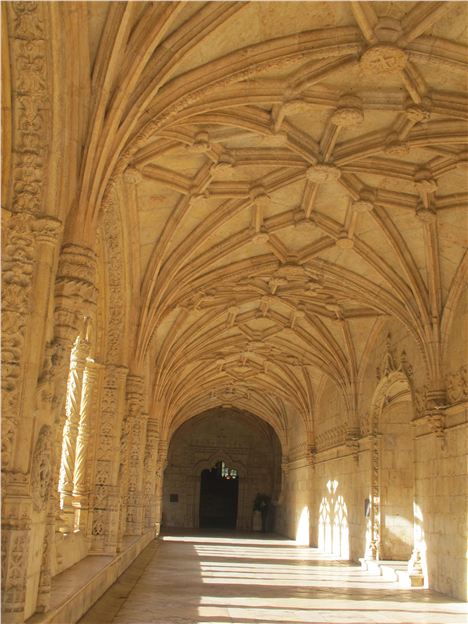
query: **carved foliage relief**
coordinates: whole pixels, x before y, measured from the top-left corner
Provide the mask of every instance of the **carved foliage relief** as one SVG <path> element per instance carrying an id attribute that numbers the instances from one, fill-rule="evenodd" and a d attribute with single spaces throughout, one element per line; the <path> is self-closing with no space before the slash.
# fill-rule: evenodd
<path id="1" fill-rule="evenodd" d="M 31 488 L 33 504 L 36 511 L 43 511 L 45 507 L 52 477 L 52 434 L 50 426 L 43 426 L 40 431 L 35 447 L 33 457 L 31 481 Z"/>
<path id="2" fill-rule="evenodd" d="M 11 46 L 14 105 L 13 113 L 14 121 L 14 167 L 12 195 L 12 203 L 14 211 L 40 212 L 42 207 L 45 181 L 44 169 L 47 161 L 50 100 L 48 91 L 46 42 L 43 4 L 39 2 L 13 2 L 8 5 L 9 10 Z"/>

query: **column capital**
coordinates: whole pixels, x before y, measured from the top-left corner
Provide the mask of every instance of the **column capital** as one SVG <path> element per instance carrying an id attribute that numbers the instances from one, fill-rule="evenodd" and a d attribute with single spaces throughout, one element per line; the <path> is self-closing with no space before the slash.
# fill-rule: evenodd
<path id="1" fill-rule="evenodd" d="M 52 246 L 56 245 L 63 231 L 63 225 L 61 221 L 55 217 L 48 215 L 36 215 L 34 219 L 32 226 L 36 239 L 40 243 L 44 243 Z"/>
<path id="2" fill-rule="evenodd" d="M 81 317 L 86 316 L 96 303 L 97 291 L 95 284 L 96 266 L 96 254 L 92 249 L 72 243 L 67 243 L 62 246 L 56 280 L 55 289 L 55 330 L 57 335 L 68 337 L 73 340 L 79 330 Z"/>

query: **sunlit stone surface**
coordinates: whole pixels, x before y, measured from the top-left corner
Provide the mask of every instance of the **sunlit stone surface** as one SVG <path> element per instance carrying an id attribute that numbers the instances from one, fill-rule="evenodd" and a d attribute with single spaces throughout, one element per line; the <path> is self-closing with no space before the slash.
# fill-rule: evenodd
<path id="1" fill-rule="evenodd" d="M 136 561 L 118 583 L 80 620 L 80 624 L 225 624 L 263 624 L 322 623 L 326 624 L 357 623 L 396 624 L 410 622 L 414 624 L 465 624 L 468 611 L 466 605 L 424 589 L 396 589 L 395 584 L 362 571 L 359 567 L 312 549 L 299 546 L 290 541 L 273 536 L 261 539 L 251 534 L 201 533 L 186 536 L 180 533 L 164 535 L 161 544 L 149 561 Z M 116 595 L 121 599 L 116 612 Z"/>
<path id="2" fill-rule="evenodd" d="M 449 599 L 467 600 L 468 495 L 468 2 L 83 1 L 2 2 L 1 624 L 75 624 L 148 546 L 148 562 L 162 528 L 274 531 L 304 548 L 163 543 L 136 591 L 192 618 L 247 620 L 254 607 L 264 609 L 257 622 L 396 618 L 396 599 L 408 597 L 401 621 L 415 623 L 424 598 L 436 599 L 427 620 L 437 617 L 437 598 L 424 592 L 406 594 L 396 588 L 405 585 L 443 593 Z M 315 566 L 318 547 L 332 561 L 336 556 L 386 574 L 384 585 L 353 566 Z M 301 573 L 274 562 L 274 553 L 290 548 L 294 557 L 313 557 Z M 130 602 L 117 617 L 131 624 L 147 603 Z M 318 604 L 319 611 L 289 604 L 293 597 Z M 123 599 L 113 590 L 114 608 L 118 612 Z M 268 565 L 260 565 L 259 554 L 268 552 Z"/>

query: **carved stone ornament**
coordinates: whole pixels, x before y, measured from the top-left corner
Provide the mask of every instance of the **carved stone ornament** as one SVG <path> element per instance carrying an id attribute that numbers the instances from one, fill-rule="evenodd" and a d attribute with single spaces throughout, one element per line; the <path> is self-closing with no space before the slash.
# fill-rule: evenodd
<path id="1" fill-rule="evenodd" d="M 43 202 L 44 182 L 46 178 L 44 172 L 47 154 L 50 109 L 47 73 L 47 44 L 41 2 L 12 2 L 9 6 L 12 16 L 12 56 L 15 60 L 12 73 L 12 85 L 16 95 L 13 101 L 14 134 L 13 198 L 12 203 L 16 211 L 26 211 L 32 213 L 40 212 Z"/>
<path id="2" fill-rule="evenodd" d="M 423 202 L 419 202 L 415 212 L 416 215 L 422 222 L 430 224 L 435 222 L 437 218 L 437 213 L 435 208 L 433 205 L 425 206 Z"/>
<path id="3" fill-rule="evenodd" d="M 468 366 L 461 366 L 459 369 L 448 374 L 445 379 L 447 391 L 447 397 L 450 403 L 455 403 L 468 400 Z"/>
<path id="4" fill-rule="evenodd" d="M 141 183 L 143 180 L 143 176 L 142 172 L 138 169 L 134 167 L 129 167 L 124 171 L 124 181 L 134 185 Z"/>
<path id="5" fill-rule="evenodd" d="M 331 117 L 331 122 L 337 126 L 342 127 L 353 127 L 361 124 L 364 120 L 364 114 L 362 108 L 362 103 L 359 97 L 350 95 L 340 97 L 340 101 L 339 105 Z"/>
<path id="6" fill-rule="evenodd" d="M 196 134 L 193 142 L 191 145 L 187 146 L 187 150 L 192 153 L 197 154 L 207 153 L 210 149 L 209 136 L 206 131 L 201 131 Z"/>
<path id="7" fill-rule="evenodd" d="M 408 154 L 410 150 L 408 143 L 404 141 L 401 141 L 396 133 L 392 133 L 387 137 L 384 150 L 386 154 L 397 157 L 404 156 Z"/>
<path id="8" fill-rule="evenodd" d="M 308 168 L 306 174 L 307 179 L 315 183 L 323 183 L 335 181 L 339 179 L 341 175 L 341 171 L 335 166 L 331 164 L 317 164 Z"/>
<path id="9" fill-rule="evenodd" d="M 431 120 L 431 115 L 429 111 L 415 104 L 411 104 L 405 108 L 405 113 L 408 119 L 415 124 L 418 123 L 426 123 Z"/>
<path id="10" fill-rule="evenodd" d="M 363 70 L 376 74 L 385 74 L 399 72 L 405 68 L 407 60 L 407 56 L 406 52 L 395 45 L 384 43 L 378 43 L 365 51 L 361 57 L 360 63 Z"/>
<path id="11" fill-rule="evenodd" d="M 209 197 L 209 195 L 207 192 L 199 193 L 195 191 L 193 194 L 190 194 L 189 199 L 189 205 L 192 207 L 196 207 L 205 206 L 207 201 Z"/>
<path id="12" fill-rule="evenodd" d="M 33 457 L 31 479 L 31 492 L 34 509 L 39 512 L 44 510 L 47 500 L 52 478 L 52 434 L 50 426 L 44 425 L 41 429 L 35 447 Z"/>
<path id="13" fill-rule="evenodd" d="M 357 213 L 362 213 L 369 212 L 374 209 L 375 197 L 375 192 L 371 189 L 363 189 L 360 193 L 358 199 L 353 201 L 351 205 L 353 211 Z"/>
<path id="14" fill-rule="evenodd" d="M 354 242 L 352 238 L 350 238 L 346 232 L 343 232 L 336 240 L 336 246 L 339 248 L 344 250 L 351 249 L 354 247 Z"/>
<path id="15" fill-rule="evenodd" d="M 232 173 L 234 169 L 235 163 L 233 156 L 228 152 L 224 150 L 219 157 L 217 162 L 213 164 L 210 168 L 210 174 L 214 177 L 229 177 Z"/>
<path id="16" fill-rule="evenodd" d="M 418 191 L 422 193 L 432 193 L 436 192 L 438 187 L 437 182 L 434 178 L 431 171 L 427 169 L 419 169 L 415 174 L 414 179 L 415 185 Z"/>
<path id="17" fill-rule="evenodd" d="M 391 335 L 389 332 L 386 339 L 386 344 L 385 351 L 381 359 L 381 364 L 376 368 L 377 378 L 379 381 L 384 377 L 386 377 L 394 372 L 403 372 L 409 378 L 411 378 L 413 374 L 413 367 L 408 363 L 406 353 L 403 349 L 399 357 L 396 353 L 396 349 L 393 347 Z"/>
<path id="18" fill-rule="evenodd" d="M 305 268 L 301 265 L 293 261 L 287 261 L 278 268 L 273 275 L 273 277 L 283 279 L 287 281 L 300 281 L 304 280 L 307 281 L 309 277 Z"/>
<path id="19" fill-rule="evenodd" d="M 104 240 L 109 260 L 108 264 L 109 298 L 109 309 L 113 310 L 109 322 L 107 337 L 107 355 L 109 362 L 120 362 L 123 342 L 122 335 L 125 324 L 125 297 L 123 296 L 124 284 L 123 242 L 122 241 L 120 213 L 115 203 L 111 202 L 104 211 L 103 220 Z"/>

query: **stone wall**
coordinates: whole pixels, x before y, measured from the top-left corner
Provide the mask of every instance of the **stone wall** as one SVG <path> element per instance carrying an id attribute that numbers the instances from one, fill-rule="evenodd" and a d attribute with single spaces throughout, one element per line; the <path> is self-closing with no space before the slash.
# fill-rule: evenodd
<path id="1" fill-rule="evenodd" d="M 424 565 L 430 587 L 436 590 L 463 600 L 467 600 L 467 570 L 468 566 L 466 550 L 468 531 L 468 484 L 467 467 L 468 409 L 463 406 L 450 409 L 444 438 L 438 438 L 422 428 L 416 433 L 416 498 L 415 513 L 416 535 L 422 544 Z"/>
<path id="2" fill-rule="evenodd" d="M 199 516 L 200 482 L 201 472 L 205 469 L 210 469 L 219 461 L 223 461 L 231 468 L 236 468 L 239 473 L 239 488 L 237 529 L 250 529 L 252 525 L 253 502 L 258 492 L 264 493 L 274 498 L 279 486 L 279 474 L 280 456 L 279 443 L 271 427 L 257 418 L 245 413 L 218 409 L 191 420 L 176 431 L 169 447 L 168 462 L 164 477 L 163 522 L 164 526 L 192 528 L 198 526 Z M 177 494 L 177 502 L 170 502 L 170 494 Z"/>

